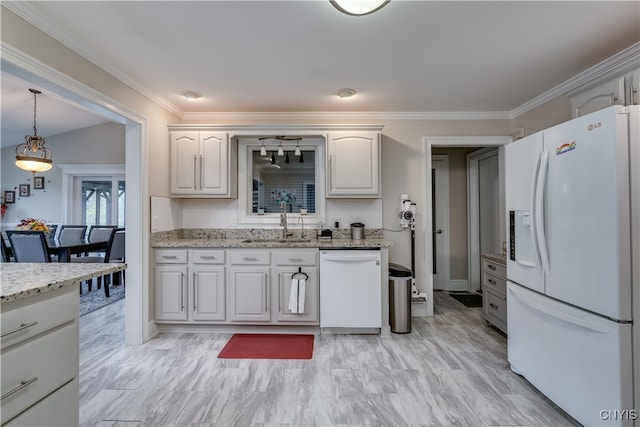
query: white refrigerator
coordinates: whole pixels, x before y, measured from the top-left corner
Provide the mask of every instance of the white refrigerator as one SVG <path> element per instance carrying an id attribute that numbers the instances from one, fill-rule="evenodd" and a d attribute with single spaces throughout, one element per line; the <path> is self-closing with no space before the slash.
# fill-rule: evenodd
<path id="1" fill-rule="evenodd" d="M 505 146 L 506 172 L 506 205 L 508 222 L 507 287 L 508 335 L 508 358 L 512 370 L 521 375 L 561 408 L 582 424 L 589 426 L 611 425 L 640 426 L 640 335 L 638 329 L 640 321 L 639 249 L 640 199 L 638 120 L 638 107 L 615 106 L 563 123 Z"/>

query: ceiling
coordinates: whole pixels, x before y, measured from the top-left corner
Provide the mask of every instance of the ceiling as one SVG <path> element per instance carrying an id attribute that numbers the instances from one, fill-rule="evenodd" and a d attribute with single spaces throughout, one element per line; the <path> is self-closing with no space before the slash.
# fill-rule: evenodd
<path id="1" fill-rule="evenodd" d="M 412 1 L 394 0 L 373 15 L 358 17 L 343 15 L 326 0 L 291 1 L 90 1 L 2 2 L 7 7 L 175 114 L 202 112 L 364 112 L 411 113 L 446 112 L 451 113 L 486 112 L 507 113 L 640 40 L 640 2 L 584 1 L 494 1 Z M 33 127 L 33 100 L 27 84 L 2 72 L 2 146 L 18 144 Z M 44 93 L 38 97 L 38 132 L 45 137 L 107 120 L 85 110 L 76 111 L 72 104 Z M 334 94 L 343 87 L 356 89 L 356 96 L 342 100 Z M 181 94 L 188 89 L 203 94 L 197 101 L 187 101 Z"/>

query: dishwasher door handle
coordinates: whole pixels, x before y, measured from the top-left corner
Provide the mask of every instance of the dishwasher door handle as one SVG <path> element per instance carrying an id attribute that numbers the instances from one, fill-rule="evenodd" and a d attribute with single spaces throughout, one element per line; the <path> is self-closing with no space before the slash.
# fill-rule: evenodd
<path id="1" fill-rule="evenodd" d="M 356 262 L 379 261 L 379 255 L 371 255 L 349 256 L 342 255 L 336 256 L 331 256 L 325 255 L 320 259 L 326 261 L 349 263 Z"/>

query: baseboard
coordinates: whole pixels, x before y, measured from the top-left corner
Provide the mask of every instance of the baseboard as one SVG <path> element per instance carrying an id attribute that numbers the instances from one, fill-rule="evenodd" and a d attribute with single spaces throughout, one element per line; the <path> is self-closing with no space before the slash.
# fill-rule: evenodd
<path id="1" fill-rule="evenodd" d="M 459 279 L 457 280 L 449 280 L 448 285 L 446 290 L 449 291 L 468 291 L 469 287 L 469 284 L 467 279 Z"/>

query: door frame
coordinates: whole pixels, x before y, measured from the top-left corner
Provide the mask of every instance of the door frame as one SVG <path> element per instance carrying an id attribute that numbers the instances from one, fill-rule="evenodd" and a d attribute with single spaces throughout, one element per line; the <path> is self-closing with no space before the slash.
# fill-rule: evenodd
<path id="1" fill-rule="evenodd" d="M 108 120 L 123 124 L 125 128 L 125 174 L 127 183 L 126 208 L 127 237 L 126 241 L 127 263 L 127 282 L 125 304 L 125 342 L 130 345 L 141 344 L 150 338 L 155 332 L 147 320 L 149 316 L 149 266 L 150 210 L 148 187 L 148 171 L 149 167 L 148 150 L 148 118 L 135 111 L 29 55 L 3 42 L 2 47 L 2 70 L 28 82 L 33 82 L 50 93 L 82 108 L 87 109 L 104 117 Z"/>
<path id="2" fill-rule="evenodd" d="M 503 146 L 512 141 L 512 136 L 480 136 L 470 137 L 466 136 L 436 137 L 430 137 L 428 136 L 423 138 L 424 150 L 424 168 L 426 181 L 425 192 L 426 211 L 431 212 L 433 207 L 431 201 L 432 194 L 431 187 L 431 174 L 426 172 L 431 170 L 431 165 L 432 159 L 431 150 L 433 146 L 444 147 L 466 147 L 464 146 L 477 147 Z M 426 222 L 425 229 L 427 231 L 425 241 L 425 263 L 427 272 L 432 271 L 432 255 L 431 251 L 433 240 L 431 232 L 433 227 L 431 215 L 425 215 Z M 433 316 L 433 276 L 428 272 L 426 275 L 427 311 L 428 316 Z"/>
<path id="3" fill-rule="evenodd" d="M 450 254 L 449 219 L 449 155 L 431 155 L 432 160 L 430 169 L 433 169 L 433 161 L 441 162 L 446 169 L 447 173 L 447 178 L 443 181 L 437 182 L 436 185 L 442 185 L 443 194 L 445 194 L 444 200 L 440 202 L 445 203 L 444 207 L 442 228 L 446 230 L 443 243 L 443 250 L 444 254 Z M 442 275 L 443 285 L 443 290 L 449 290 L 450 272 L 450 257 L 446 256 L 444 258 L 444 263 Z M 426 274 L 433 276 L 432 269 Z M 431 233 L 433 240 L 433 227 Z M 432 186 L 432 182 L 428 185 Z M 433 175 L 429 174 L 430 178 Z"/>

